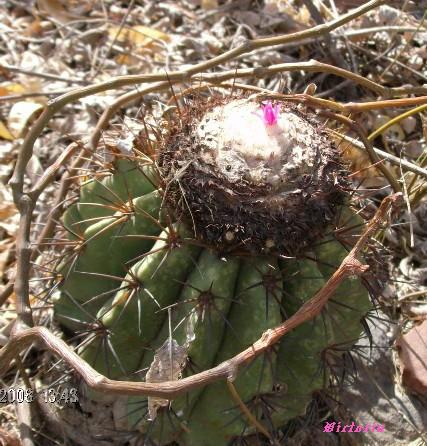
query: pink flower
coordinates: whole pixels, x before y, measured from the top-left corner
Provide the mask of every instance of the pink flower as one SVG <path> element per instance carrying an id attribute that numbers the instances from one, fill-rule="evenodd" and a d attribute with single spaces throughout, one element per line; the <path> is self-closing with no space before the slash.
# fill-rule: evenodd
<path id="1" fill-rule="evenodd" d="M 266 126 L 271 126 L 277 124 L 277 121 L 279 116 L 280 108 L 280 104 L 277 104 L 273 105 L 271 101 L 267 101 L 267 102 L 261 105 L 263 115 L 262 117 L 263 121 Z"/>

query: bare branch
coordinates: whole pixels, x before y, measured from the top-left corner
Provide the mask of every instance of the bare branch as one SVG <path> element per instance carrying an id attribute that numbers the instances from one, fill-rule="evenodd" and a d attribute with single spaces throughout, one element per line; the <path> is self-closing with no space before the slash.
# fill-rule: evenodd
<path id="1" fill-rule="evenodd" d="M 94 390 L 124 395 L 143 395 L 173 399 L 179 395 L 220 379 L 232 379 L 240 367 L 252 361 L 277 342 L 286 334 L 303 323 L 317 316 L 343 280 L 352 275 L 362 275 L 369 267 L 361 264 L 357 257 L 360 253 L 369 239 L 387 219 L 390 211 L 401 200 L 402 194 L 395 194 L 385 198 L 381 204 L 377 212 L 366 228 L 354 247 L 343 261 L 338 269 L 330 278 L 321 290 L 301 307 L 295 314 L 278 326 L 263 333 L 260 339 L 241 353 L 213 368 L 180 380 L 160 383 L 153 383 L 111 380 L 100 374 L 81 358 L 63 341 L 55 336 L 45 327 L 30 328 L 12 333 L 9 342 L 0 351 L 0 377 L 6 373 L 15 357 L 20 352 L 36 341 L 40 342 L 47 349 L 61 358 Z"/>
<path id="2" fill-rule="evenodd" d="M 192 76 L 196 74 L 217 66 L 238 56 L 259 48 L 278 45 L 284 43 L 297 41 L 302 39 L 324 35 L 386 2 L 382 0 L 371 0 L 358 8 L 327 23 L 316 26 L 306 30 L 281 36 L 249 40 L 240 46 L 211 59 L 189 67 L 181 71 L 174 71 L 167 74 L 155 74 L 120 76 L 105 82 L 71 91 L 49 102 L 48 106 L 40 116 L 30 130 L 21 147 L 13 176 L 10 183 L 16 193 L 22 193 L 25 168 L 32 154 L 34 143 L 54 114 L 68 104 L 87 96 L 113 89 L 117 89 L 129 85 L 166 81 L 177 82 L 183 82 L 190 81 Z"/>

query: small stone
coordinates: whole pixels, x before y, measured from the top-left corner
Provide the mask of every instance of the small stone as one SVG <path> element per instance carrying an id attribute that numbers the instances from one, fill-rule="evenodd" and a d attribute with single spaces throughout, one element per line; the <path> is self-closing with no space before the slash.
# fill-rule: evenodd
<path id="1" fill-rule="evenodd" d="M 406 134 L 410 134 L 411 133 L 415 130 L 416 126 L 416 119 L 414 116 L 410 116 L 401 121 L 401 125 Z"/>
<path id="2" fill-rule="evenodd" d="M 415 159 L 421 156 L 425 148 L 420 141 L 416 140 L 412 140 L 405 144 L 405 155 L 409 156 L 411 158 Z"/>
<path id="3" fill-rule="evenodd" d="M 378 10 L 378 17 L 379 21 L 385 25 L 389 24 L 396 21 L 399 18 L 400 12 L 399 10 L 394 8 L 387 5 L 382 5 Z"/>
<path id="4" fill-rule="evenodd" d="M 414 54 L 409 58 L 408 62 L 408 66 L 416 70 L 418 70 L 422 68 L 424 64 L 424 62 L 422 58 L 418 54 Z"/>
<path id="5" fill-rule="evenodd" d="M 401 337 L 398 341 L 399 356 L 400 360 L 402 384 L 409 389 L 414 392 L 427 397 L 427 319 L 423 323 L 414 327 L 406 334 Z"/>

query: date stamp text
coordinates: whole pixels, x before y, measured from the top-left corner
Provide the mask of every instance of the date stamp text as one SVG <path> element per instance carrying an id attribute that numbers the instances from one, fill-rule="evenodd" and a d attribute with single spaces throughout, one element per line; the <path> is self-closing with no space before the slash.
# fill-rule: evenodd
<path id="1" fill-rule="evenodd" d="M 32 388 L 11 387 L 9 388 L 0 388 L 0 404 L 29 403 L 33 402 L 37 398 L 39 398 L 46 403 L 56 403 L 64 405 L 75 403 L 79 401 L 77 388 L 70 388 L 52 387 L 43 389 L 37 393 Z"/>

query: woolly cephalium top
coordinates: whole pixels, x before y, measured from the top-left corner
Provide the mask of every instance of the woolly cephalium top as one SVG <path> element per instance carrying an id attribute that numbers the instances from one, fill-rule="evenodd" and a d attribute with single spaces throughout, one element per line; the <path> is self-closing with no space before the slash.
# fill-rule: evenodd
<path id="1" fill-rule="evenodd" d="M 181 114 L 181 119 L 171 130 L 163 142 L 158 161 L 165 181 L 166 203 L 192 225 L 198 238 L 225 251 L 242 250 L 252 252 L 278 252 L 291 256 L 305 249 L 322 236 L 337 210 L 337 206 L 344 202 L 347 173 L 340 160 L 338 151 L 314 117 L 288 103 L 261 103 L 252 98 L 238 99 L 229 98 L 207 108 L 201 113 L 191 113 L 191 106 Z M 201 104 L 192 104 L 200 108 Z"/>

